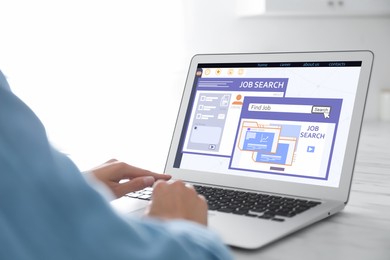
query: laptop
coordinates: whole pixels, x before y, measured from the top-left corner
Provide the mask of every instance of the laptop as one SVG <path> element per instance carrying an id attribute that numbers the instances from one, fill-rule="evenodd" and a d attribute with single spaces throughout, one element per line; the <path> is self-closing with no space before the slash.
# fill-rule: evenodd
<path id="1" fill-rule="evenodd" d="M 165 172 L 180 180 L 193 184 L 197 191 L 205 196 L 209 205 L 209 228 L 215 230 L 227 245 L 248 249 L 257 249 L 341 211 L 348 201 L 373 60 L 373 53 L 369 51 L 335 51 L 331 52 L 317 52 L 230 54 L 209 54 L 195 55 L 191 61 L 181 103 L 165 168 Z M 143 212 L 151 193 L 150 189 L 129 194 L 113 202 L 113 206 L 121 213 L 128 214 Z"/>

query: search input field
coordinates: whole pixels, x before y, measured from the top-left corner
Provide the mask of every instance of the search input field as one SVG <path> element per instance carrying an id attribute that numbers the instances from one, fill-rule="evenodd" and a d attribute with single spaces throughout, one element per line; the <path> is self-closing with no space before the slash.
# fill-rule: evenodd
<path id="1" fill-rule="evenodd" d="M 329 116 L 331 108 L 330 106 L 322 106 L 306 105 L 284 104 L 254 103 L 250 103 L 248 107 L 248 111 L 269 112 L 293 113 L 319 114 L 324 114 L 324 118 L 329 118 Z"/>

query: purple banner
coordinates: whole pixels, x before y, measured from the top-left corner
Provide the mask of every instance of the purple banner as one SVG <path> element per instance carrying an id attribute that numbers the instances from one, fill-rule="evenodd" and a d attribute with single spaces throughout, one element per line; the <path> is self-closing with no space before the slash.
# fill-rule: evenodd
<path id="1" fill-rule="evenodd" d="M 281 92 L 285 93 L 287 88 L 288 78 L 199 78 L 197 84 L 197 90 L 230 91 L 246 91 L 269 92 Z"/>
<path id="2" fill-rule="evenodd" d="M 242 118 L 264 119 L 277 120 L 308 121 L 315 122 L 338 123 L 342 104 L 342 99 L 303 98 L 280 98 L 258 97 L 245 97 L 241 117 Z M 277 111 L 278 105 L 287 105 L 282 107 L 282 111 L 278 110 Z M 263 104 L 262 108 L 258 109 L 259 104 Z"/>

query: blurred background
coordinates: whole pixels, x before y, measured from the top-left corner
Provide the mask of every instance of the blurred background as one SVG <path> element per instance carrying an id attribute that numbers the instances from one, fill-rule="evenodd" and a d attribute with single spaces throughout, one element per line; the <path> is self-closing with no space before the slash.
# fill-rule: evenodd
<path id="1" fill-rule="evenodd" d="M 53 145 L 71 157 L 81 170 L 86 170 L 114 157 L 137 166 L 160 172 L 163 171 L 191 56 L 199 53 L 340 50 L 368 49 L 374 52 L 375 59 L 365 116 L 365 124 L 381 120 L 381 96 L 390 86 L 390 0 L 205 0 L 169 1 L 147 0 L 140 1 L 114 0 L 34 0 L 0 0 L 0 68 L 7 77 L 13 91 L 32 108 L 45 124 L 48 135 Z"/>

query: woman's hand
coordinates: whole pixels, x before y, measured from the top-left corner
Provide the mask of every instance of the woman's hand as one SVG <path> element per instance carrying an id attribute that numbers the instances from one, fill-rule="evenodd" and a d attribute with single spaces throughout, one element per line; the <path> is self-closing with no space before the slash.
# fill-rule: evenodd
<path id="1" fill-rule="evenodd" d="M 98 179 L 102 182 L 114 193 L 117 198 L 121 197 L 128 193 L 143 189 L 147 187 L 152 186 L 156 180 L 168 180 L 172 177 L 170 175 L 154 173 L 150 171 L 135 167 L 119 161 L 115 159 L 113 159 L 95 168 L 90 170 L 94 175 Z M 119 182 L 123 180 L 129 180 L 125 182 Z"/>
<path id="2" fill-rule="evenodd" d="M 146 213 L 147 217 L 148 216 L 165 220 L 179 219 L 183 219 L 196 222 L 203 225 L 207 226 L 207 212 L 208 208 L 206 200 L 202 195 L 198 195 L 194 188 L 190 185 L 185 184 L 181 181 L 167 182 L 163 182 L 159 181 L 154 185 L 153 198 Z"/>

